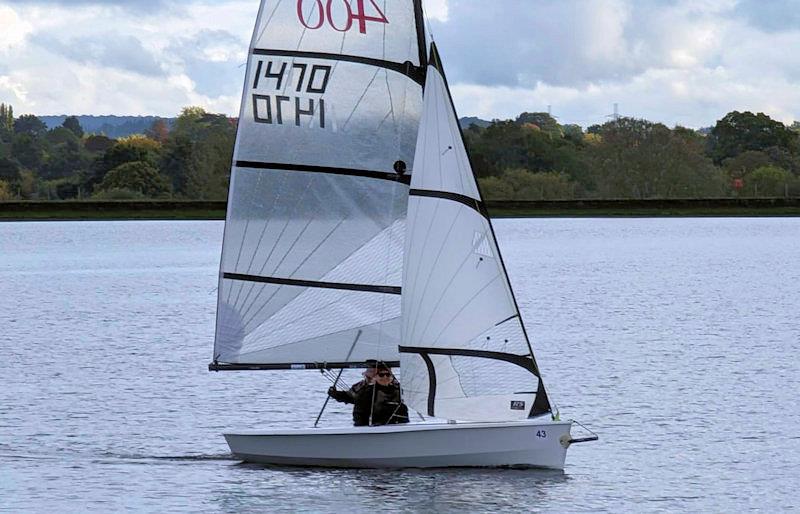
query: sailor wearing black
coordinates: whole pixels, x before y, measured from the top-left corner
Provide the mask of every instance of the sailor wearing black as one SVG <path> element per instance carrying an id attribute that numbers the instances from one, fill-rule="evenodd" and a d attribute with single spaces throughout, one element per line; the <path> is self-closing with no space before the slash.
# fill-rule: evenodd
<path id="1" fill-rule="evenodd" d="M 375 368 L 370 368 L 364 373 L 365 379 L 355 384 L 348 391 L 339 391 L 332 387 L 327 391 L 330 397 L 341 403 L 353 404 L 353 420 L 354 426 L 377 426 L 391 424 L 408 423 L 408 409 L 402 401 L 399 382 L 395 379 L 389 368 L 384 363 L 378 363 Z"/>

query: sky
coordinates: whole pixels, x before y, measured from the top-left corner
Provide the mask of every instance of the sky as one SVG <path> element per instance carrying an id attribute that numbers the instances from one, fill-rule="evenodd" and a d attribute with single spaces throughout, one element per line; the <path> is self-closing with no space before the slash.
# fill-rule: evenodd
<path id="1" fill-rule="evenodd" d="M 617 105 L 620 115 L 697 128 L 710 126 L 731 110 L 763 112 L 785 123 L 800 119 L 800 0 L 424 0 L 429 28 L 441 51 L 459 115 L 495 119 L 514 118 L 521 112 L 551 112 L 562 124 L 573 123 L 586 126 L 607 121 Z M 199 105 L 212 112 L 238 115 L 248 45 L 259 4 L 258 0 L 0 0 L 0 101 L 14 106 L 16 114 L 102 114 L 176 116 L 184 106 Z"/>

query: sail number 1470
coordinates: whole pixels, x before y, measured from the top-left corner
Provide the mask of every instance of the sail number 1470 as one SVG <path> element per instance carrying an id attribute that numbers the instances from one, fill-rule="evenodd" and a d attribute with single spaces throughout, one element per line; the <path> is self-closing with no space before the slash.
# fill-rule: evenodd
<path id="1" fill-rule="evenodd" d="M 297 15 L 303 26 L 312 30 L 320 29 L 326 22 L 330 27 L 339 32 L 348 32 L 353 26 L 357 21 L 360 34 L 367 34 L 367 22 L 373 22 L 386 24 L 390 22 L 375 2 L 375 0 L 328 0 L 323 4 L 323 0 L 297 0 Z M 368 15 L 365 6 L 367 1 L 371 4 L 372 13 Z M 311 6 L 311 11 L 306 10 L 306 6 Z"/>

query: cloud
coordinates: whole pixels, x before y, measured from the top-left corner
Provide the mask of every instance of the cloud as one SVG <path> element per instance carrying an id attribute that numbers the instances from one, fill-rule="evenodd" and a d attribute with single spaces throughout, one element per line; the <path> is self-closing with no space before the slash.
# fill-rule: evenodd
<path id="1" fill-rule="evenodd" d="M 19 16 L 16 11 L 6 6 L 0 5 L 0 25 L 3 29 L 0 33 L 0 52 L 5 51 L 13 47 L 22 43 L 27 35 L 33 30 L 31 24 L 22 20 Z"/>
<path id="2" fill-rule="evenodd" d="M 17 2 L 11 7 L 0 8 L 5 17 L 9 12 L 29 27 L 21 36 L 14 37 L 14 48 L 4 53 L 1 46 L 0 97 L 14 105 L 17 112 L 32 112 L 38 114 L 153 114 L 173 117 L 186 105 L 198 105 L 215 112 L 236 113 L 240 99 L 247 45 L 257 9 L 250 0 L 238 0 L 215 3 L 198 3 L 190 6 L 154 8 L 162 2 L 142 2 L 137 12 L 128 12 L 123 8 L 128 2 L 53 2 L 45 7 L 41 2 Z M 5 33 L 0 38 L 0 42 L 9 39 Z"/>
<path id="3" fill-rule="evenodd" d="M 800 53 L 792 51 L 800 45 L 800 11 L 793 0 L 511 0 L 424 0 L 428 25 L 439 46 L 460 114 L 489 118 L 512 117 L 523 111 L 551 109 L 563 121 L 586 125 L 604 121 L 619 102 L 622 114 L 699 127 L 709 125 L 730 110 L 761 110 L 787 122 L 800 117 Z M 13 102 L 16 112 L 95 114 L 154 114 L 171 117 L 187 105 L 200 105 L 210 110 L 235 114 L 239 107 L 246 52 L 259 2 L 255 0 L 0 0 L 0 100 Z"/>
<path id="4" fill-rule="evenodd" d="M 769 32 L 778 31 L 796 31 L 800 25 L 800 6 L 796 0 L 742 0 L 736 4 L 735 11 L 756 27 Z"/>
<path id="5" fill-rule="evenodd" d="M 178 68 L 182 68 L 186 75 L 193 78 L 197 92 L 211 97 L 229 94 L 240 90 L 244 75 L 244 67 L 240 65 L 246 62 L 248 42 L 227 31 L 221 30 L 202 30 L 189 37 L 177 39 L 167 50 Z"/>
<path id="6" fill-rule="evenodd" d="M 624 114 L 698 127 L 709 125 L 732 109 L 762 110 L 787 122 L 799 116 L 797 82 L 800 78 L 800 54 L 787 50 L 800 46 L 800 23 L 765 24 L 753 20 L 764 14 L 758 8 L 768 3 L 731 0 L 510 0 L 489 3 L 470 0 L 447 0 L 448 19 L 431 22 L 461 114 L 488 117 L 512 117 L 524 110 L 546 110 L 549 105 L 567 121 L 585 125 L 604 121 L 616 102 L 621 104 Z M 769 16 L 793 20 L 797 15 L 793 5 L 776 1 Z"/>
<path id="7" fill-rule="evenodd" d="M 72 38 L 62 41 L 57 37 L 46 34 L 38 34 L 31 38 L 31 43 L 42 47 L 55 54 L 63 56 L 71 60 L 96 66 L 129 71 L 147 76 L 161 76 L 165 74 L 154 55 L 144 48 L 140 40 L 131 35 L 120 35 L 112 33 Z"/>
<path id="8" fill-rule="evenodd" d="M 449 17 L 449 9 L 448 0 L 423 0 L 423 6 L 425 14 L 428 19 L 436 20 L 444 22 L 448 21 Z"/>

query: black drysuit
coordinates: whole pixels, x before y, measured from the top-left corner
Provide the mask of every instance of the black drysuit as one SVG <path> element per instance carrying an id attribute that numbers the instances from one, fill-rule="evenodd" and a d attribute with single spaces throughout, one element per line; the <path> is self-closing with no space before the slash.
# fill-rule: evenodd
<path id="1" fill-rule="evenodd" d="M 353 412 L 353 422 L 355 426 L 366 426 L 370 424 L 370 414 L 372 414 L 372 426 L 379 425 L 408 423 L 408 408 L 402 403 L 399 384 L 395 383 L 384 386 L 377 384 L 367 385 L 364 380 L 355 384 L 348 391 L 338 391 L 332 388 L 328 392 L 331 397 L 340 402 L 354 405 Z"/>

